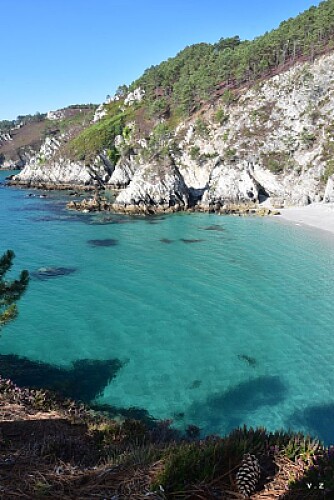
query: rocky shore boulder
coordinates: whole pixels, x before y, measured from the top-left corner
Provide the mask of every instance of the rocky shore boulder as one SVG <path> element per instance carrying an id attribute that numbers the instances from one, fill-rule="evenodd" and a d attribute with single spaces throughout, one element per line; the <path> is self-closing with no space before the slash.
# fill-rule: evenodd
<path id="1" fill-rule="evenodd" d="M 182 176 L 174 163 L 170 160 L 166 160 L 162 163 L 154 161 L 152 163 L 141 166 L 135 173 L 132 180 L 127 188 L 126 188 L 118 195 L 114 204 L 114 209 L 119 210 L 129 207 L 139 212 L 146 207 L 152 207 L 157 210 L 162 210 L 172 208 L 176 211 L 188 208 L 189 202 L 189 193 Z"/>

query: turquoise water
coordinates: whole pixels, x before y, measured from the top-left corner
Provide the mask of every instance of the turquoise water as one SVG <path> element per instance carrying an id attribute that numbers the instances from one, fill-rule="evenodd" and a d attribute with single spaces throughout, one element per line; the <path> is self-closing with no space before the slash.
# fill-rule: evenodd
<path id="1" fill-rule="evenodd" d="M 272 219 L 221 217 L 213 215 L 185 214 L 147 220 L 114 217 L 110 224 L 96 224 L 106 217 L 69 213 L 64 210 L 64 195 L 52 193 L 45 199 L 27 197 L 30 191 L 0 188 L 0 216 L 1 252 L 8 248 L 15 249 L 16 257 L 12 277 L 21 267 L 34 271 L 42 267 L 63 267 L 76 269 L 72 274 L 46 279 L 32 279 L 27 293 L 20 301 L 18 319 L 3 330 L 0 340 L 0 355 L 12 354 L 67 368 L 77 359 L 107 360 L 116 359 L 123 363 L 116 375 L 95 398 L 95 402 L 125 409 L 131 407 L 146 411 L 156 419 L 174 419 L 174 425 L 181 429 L 190 424 L 198 425 L 204 434 L 225 433 L 237 425 L 265 426 L 269 429 L 290 428 L 315 433 L 328 442 L 334 442 L 334 282 L 334 239 L 331 235 Z M 115 240 L 111 246 L 95 246 L 89 240 Z"/>

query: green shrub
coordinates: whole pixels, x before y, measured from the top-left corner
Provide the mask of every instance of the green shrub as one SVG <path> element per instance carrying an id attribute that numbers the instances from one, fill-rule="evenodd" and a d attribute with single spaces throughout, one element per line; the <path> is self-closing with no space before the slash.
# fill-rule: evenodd
<path id="1" fill-rule="evenodd" d="M 326 184 L 330 176 L 334 175 L 334 160 L 328 160 L 325 169 L 324 173 L 321 178 L 321 180 Z"/>
<path id="2" fill-rule="evenodd" d="M 234 158 L 237 152 L 237 150 L 233 148 L 229 148 L 227 149 L 226 149 L 224 154 L 227 159 L 231 159 Z"/>
<path id="3" fill-rule="evenodd" d="M 209 131 L 208 127 L 206 123 L 203 119 L 199 118 L 198 118 L 195 123 L 195 131 L 196 135 L 197 135 L 204 138 L 208 136 L 209 135 Z"/>
<path id="4" fill-rule="evenodd" d="M 230 90 L 225 90 L 223 94 L 221 100 L 222 98 L 223 103 L 227 105 L 230 105 L 237 100 L 237 99 L 234 93 Z"/>
<path id="5" fill-rule="evenodd" d="M 194 146 L 190 148 L 190 156 L 192 160 L 196 160 L 199 159 L 200 153 L 200 148 L 198 146 Z"/>
<path id="6" fill-rule="evenodd" d="M 268 153 L 261 155 L 262 162 L 265 168 L 276 174 L 283 172 L 286 168 L 290 169 L 292 167 L 292 163 L 289 154 L 285 152 L 279 151 L 272 151 Z"/>
<path id="7" fill-rule="evenodd" d="M 304 128 L 300 135 L 300 139 L 304 145 L 305 145 L 308 147 L 312 146 L 316 139 L 316 135 L 313 133 Z"/>
<path id="8" fill-rule="evenodd" d="M 225 113 L 226 112 L 222 109 L 218 109 L 215 115 L 215 121 L 221 125 L 225 124 L 229 119 L 229 114 Z"/>
<path id="9" fill-rule="evenodd" d="M 117 162 L 120 157 L 120 154 L 116 147 L 111 147 L 113 148 L 107 149 L 107 156 L 110 162 L 114 165 L 116 165 Z"/>
<path id="10" fill-rule="evenodd" d="M 125 121 L 129 119 L 131 111 L 127 110 L 111 117 L 106 117 L 97 123 L 92 125 L 83 131 L 76 137 L 70 141 L 67 147 L 70 156 L 79 159 L 90 159 L 103 150 L 114 150 L 114 140 L 117 135 L 122 135 L 123 130 L 125 127 Z"/>

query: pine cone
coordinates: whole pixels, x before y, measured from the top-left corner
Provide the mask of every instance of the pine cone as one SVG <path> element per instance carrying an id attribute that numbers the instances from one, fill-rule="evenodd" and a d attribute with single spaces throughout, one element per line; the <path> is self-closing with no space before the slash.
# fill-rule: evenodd
<path id="1" fill-rule="evenodd" d="M 254 455 L 249 454 L 245 454 L 242 461 L 241 465 L 236 475 L 236 480 L 238 489 L 240 493 L 244 495 L 245 498 L 249 498 L 251 494 L 255 491 L 255 489 L 260 477 L 260 468 L 259 463 L 257 459 Z"/>

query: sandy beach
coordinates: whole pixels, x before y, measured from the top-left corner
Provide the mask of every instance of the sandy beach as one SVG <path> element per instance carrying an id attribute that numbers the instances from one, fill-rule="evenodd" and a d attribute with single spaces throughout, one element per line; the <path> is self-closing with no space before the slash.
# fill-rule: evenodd
<path id="1" fill-rule="evenodd" d="M 280 209 L 281 217 L 286 220 L 299 224 L 303 224 L 334 233 L 334 203 L 327 203 L 325 204 L 319 203 L 317 204 L 313 204 L 303 207 L 295 207 Z"/>

